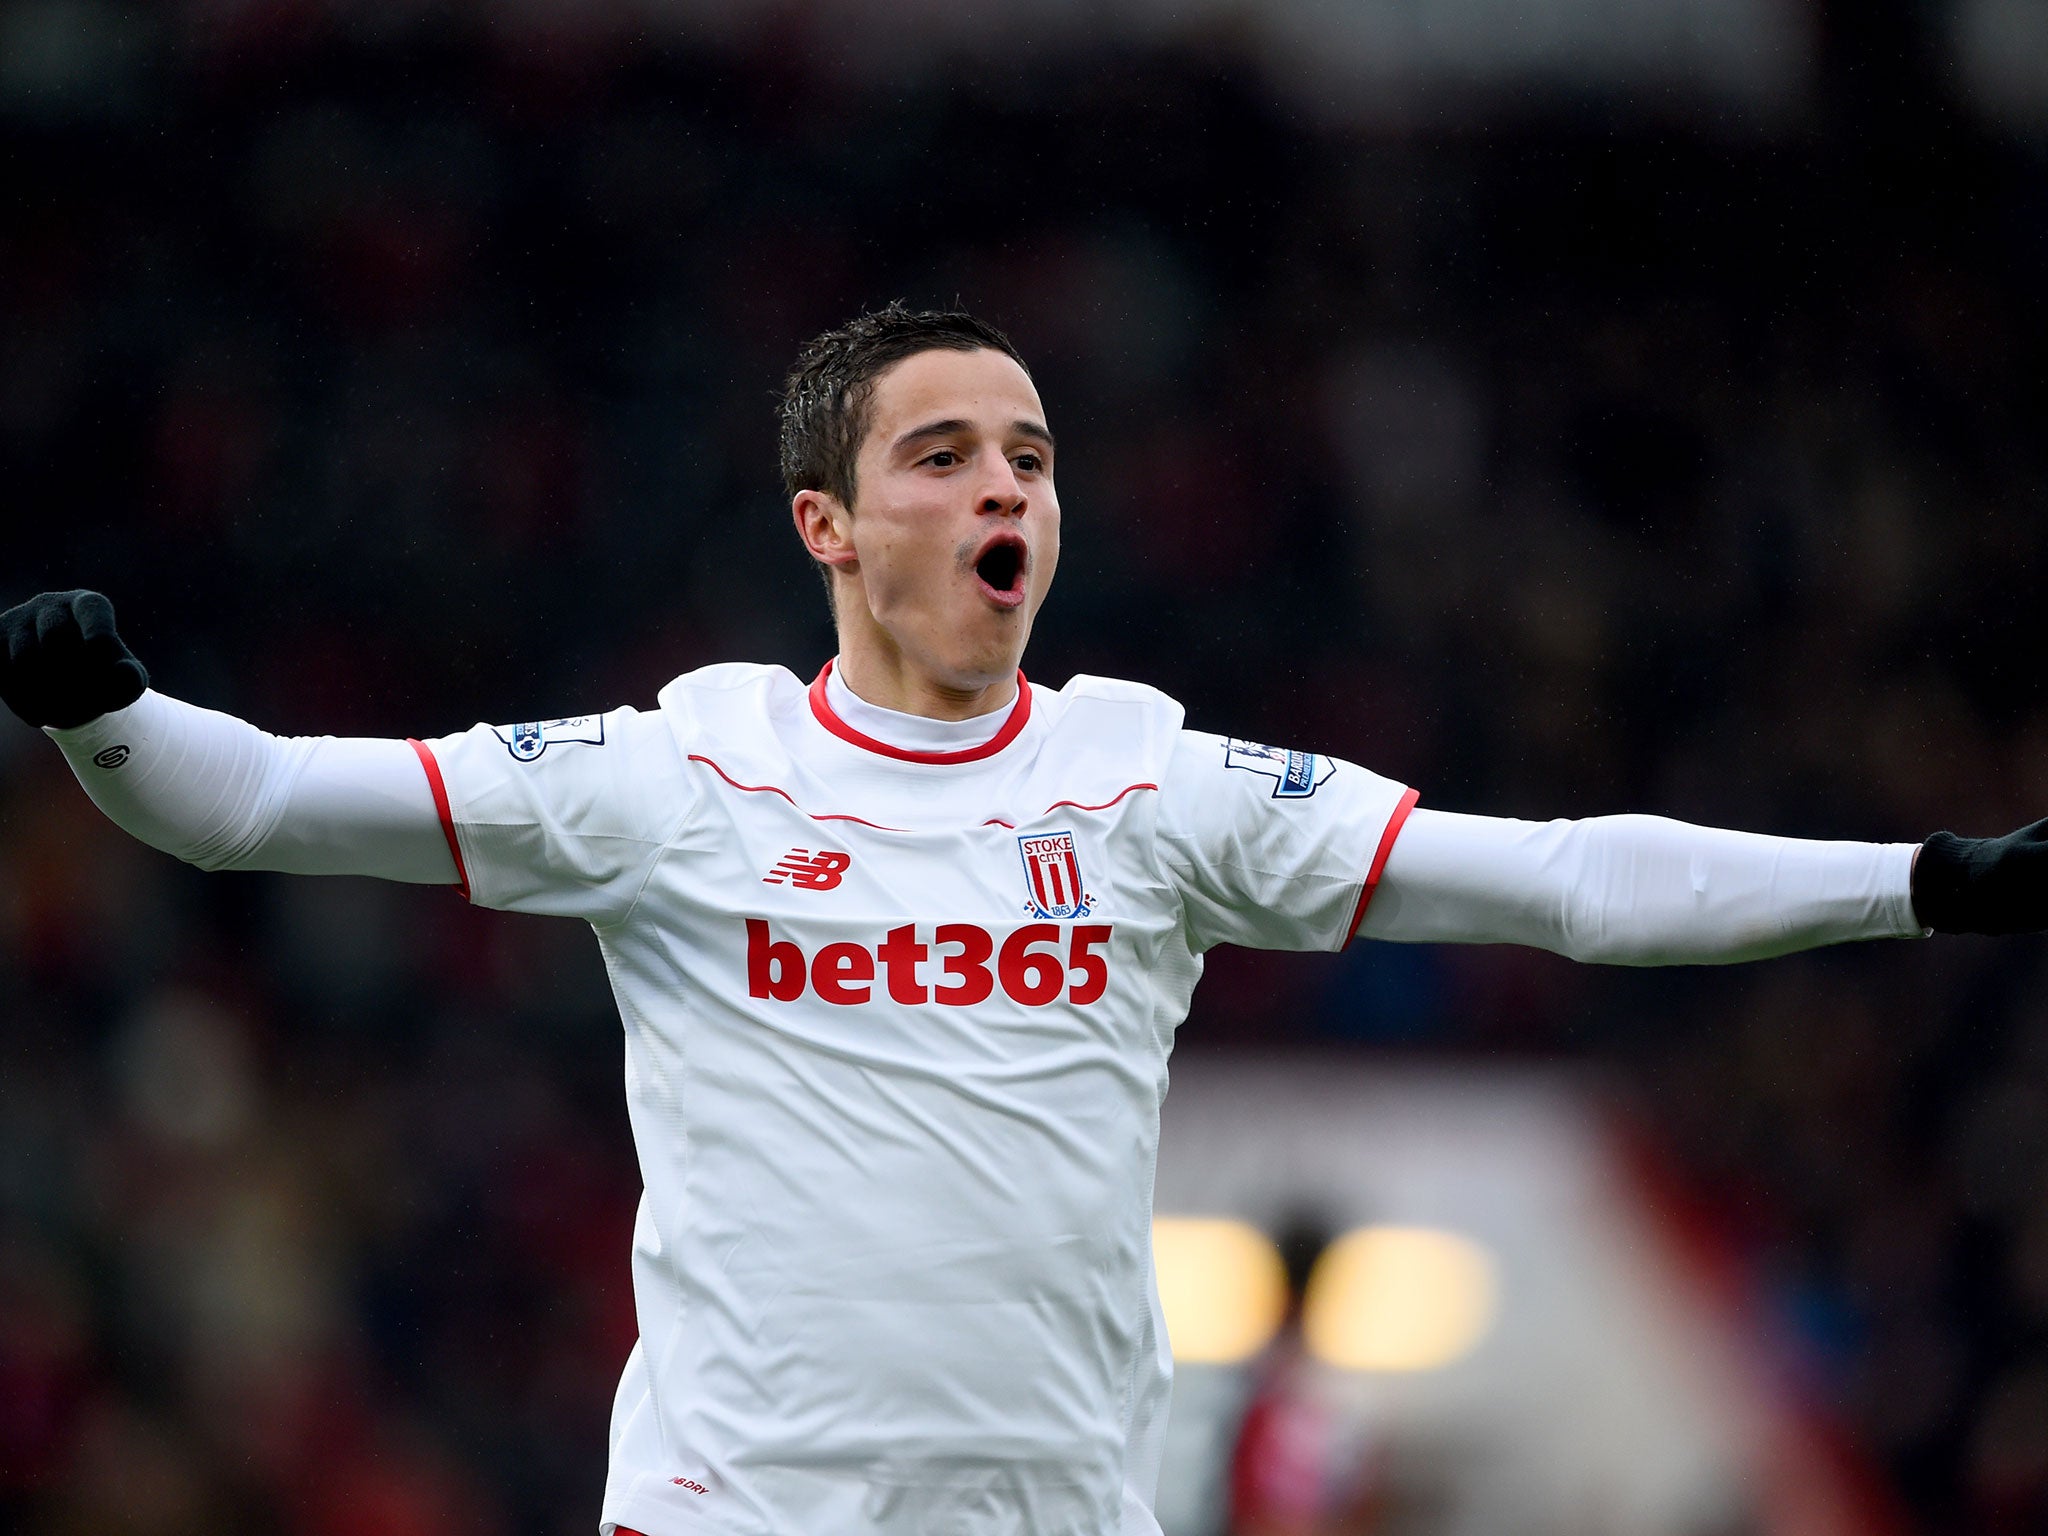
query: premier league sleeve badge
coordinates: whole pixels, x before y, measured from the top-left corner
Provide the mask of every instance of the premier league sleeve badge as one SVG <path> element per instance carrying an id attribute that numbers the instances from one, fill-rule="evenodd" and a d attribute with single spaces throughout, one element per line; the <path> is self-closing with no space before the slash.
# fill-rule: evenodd
<path id="1" fill-rule="evenodd" d="M 1238 738 L 1226 740 L 1226 768 L 1246 770 L 1273 779 L 1272 799 L 1308 798 L 1334 773 L 1334 764 L 1328 757 L 1315 753 L 1279 748 Z"/>
<path id="2" fill-rule="evenodd" d="M 600 714 L 491 727 L 513 757 L 520 762 L 531 762 L 539 758 L 550 744 L 574 742 L 600 746 L 604 741 L 604 719 Z"/>

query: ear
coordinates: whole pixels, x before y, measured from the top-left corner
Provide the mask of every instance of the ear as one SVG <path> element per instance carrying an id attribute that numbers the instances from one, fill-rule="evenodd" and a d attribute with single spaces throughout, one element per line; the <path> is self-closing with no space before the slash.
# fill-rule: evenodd
<path id="1" fill-rule="evenodd" d="M 851 514 L 836 497 L 829 493 L 807 489 L 797 493 L 792 502 L 792 516 L 799 536 L 813 558 L 827 566 L 848 566 L 856 561 Z"/>

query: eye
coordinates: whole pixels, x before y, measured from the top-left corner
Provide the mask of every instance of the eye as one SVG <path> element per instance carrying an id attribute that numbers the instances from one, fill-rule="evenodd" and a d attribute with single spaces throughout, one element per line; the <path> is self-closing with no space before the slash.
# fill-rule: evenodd
<path id="1" fill-rule="evenodd" d="M 960 456 L 952 450 L 941 449 L 926 457 L 925 463 L 940 468 L 951 468 L 960 462 Z"/>
<path id="2" fill-rule="evenodd" d="M 1042 473 L 1044 466 L 1042 456 L 1035 452 L 1025 452 L 1017 456 L 1015 462 L 1019 470 L 1028 473 Z"/>

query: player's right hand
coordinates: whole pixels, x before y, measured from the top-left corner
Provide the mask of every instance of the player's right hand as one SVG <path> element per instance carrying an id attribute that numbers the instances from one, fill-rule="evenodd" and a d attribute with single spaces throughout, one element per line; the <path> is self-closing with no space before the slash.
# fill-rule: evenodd
<path id="1" fill-rule="evenodd" d="M 117 635 L 112 605 L 104 595 L 86 589 L 39 595 L 0 614 L 0 699 L 30 726 L 72 728 L 133 703 L 148 686 L 147 672 Z"/>

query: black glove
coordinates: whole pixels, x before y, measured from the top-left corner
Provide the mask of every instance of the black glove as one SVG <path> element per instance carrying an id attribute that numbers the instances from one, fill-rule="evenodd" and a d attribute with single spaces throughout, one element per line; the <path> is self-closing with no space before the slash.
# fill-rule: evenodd
<path id="1" fill-rule="evenodd" d="M 76 590 L 40 595 L 1 613 L 0 699 L 31 726 L 77 727 L 133 703 L 149 685 L 146 671 L 116 634 L 112 604 L 99 592 Z"/>
<path id="2" fill-rule="evenodd" d="M 1944 933 L 2008 934 L 2048 930 L 2048 820 L 2043 820 L 1999 838 L 1969 839 L 1944 831 L 1935 833 L 1920 847 L 1911 876 L 1911 895 L 1915 913 L 1922 925 Z"/>

